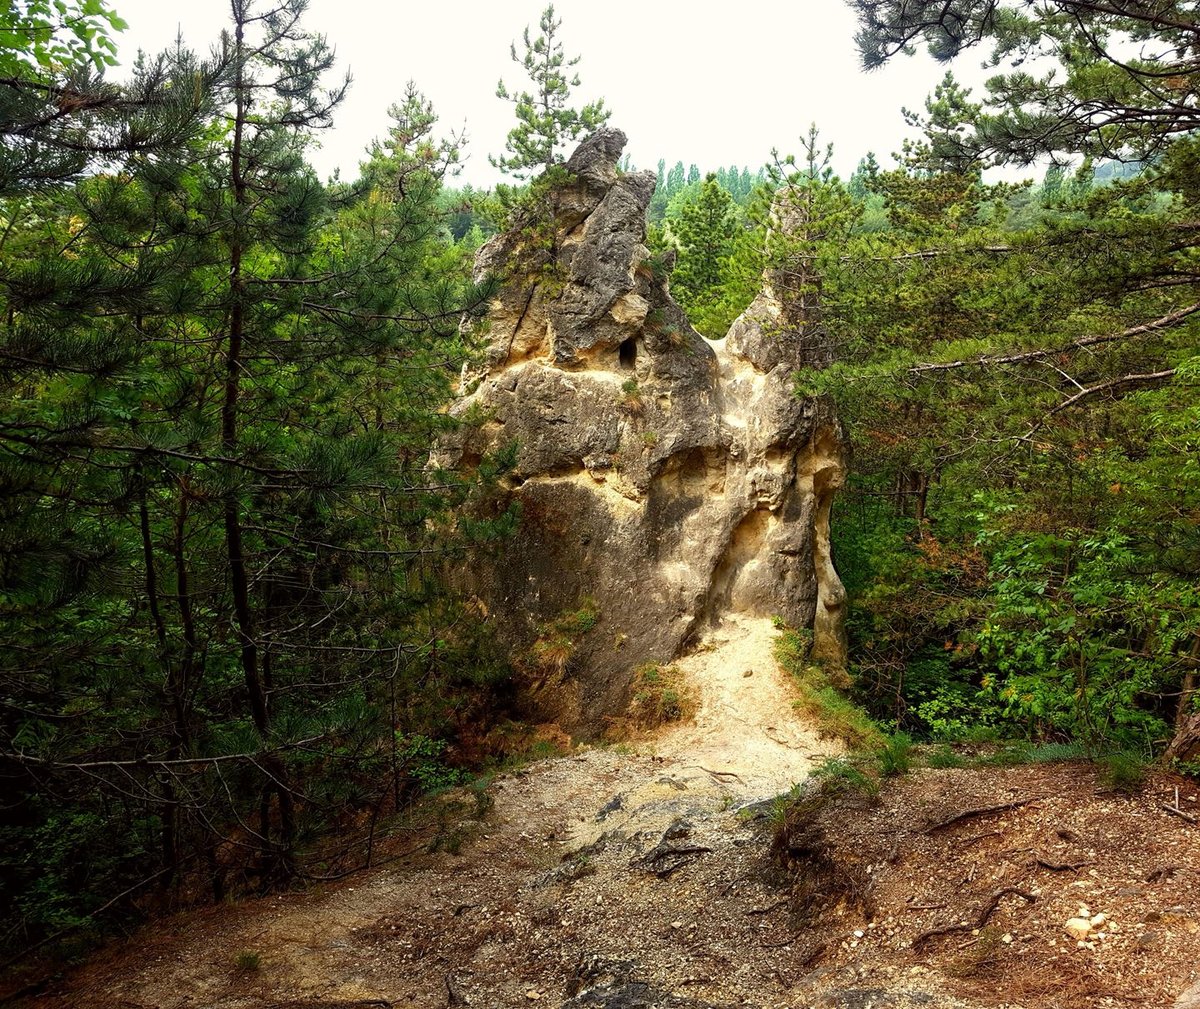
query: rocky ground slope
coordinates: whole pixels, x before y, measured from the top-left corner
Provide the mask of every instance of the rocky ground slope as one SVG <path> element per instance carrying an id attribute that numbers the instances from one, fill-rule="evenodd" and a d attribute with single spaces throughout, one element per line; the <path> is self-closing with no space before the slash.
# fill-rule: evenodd
<path id="1" fill-rule="evenodd" d="M 36 1007 L 94 1006 L 100 1009 L 328 1009 L 558 1006 L 616 1009 L 698 1009 L 739 1006 L 838 1009 L 1027 1009 L 1197 1006 L 1182 993 L 1200 983 L 1200 831 L 1196 790 L 1182 779 L 1160 777 L 1133 798 L 1102 790 L 1090 765 L 1043 765 L 1010 769 L 917 771 L 886 787 L 879 800 L 852 795 L 809 804 L 783 826 L 772 799 L 837 749 L 795 719 L 789 684 L 769 657 L 774 631 L 766 620 L 738 617 L 725 622 L 679 664 L 701 699 L 695 719 L 630 746 L 588 750 L 530 766 L 490 785 L 432 801 L 391 844 L 380 867 L 323 888 L 249 901 L 160 921 L 27 1002 Z M 1082 914 L 1089 930 L 1079 938 L 1066 925 Z M 1179 784 L 1182 816 L 1166 811 Z"/>

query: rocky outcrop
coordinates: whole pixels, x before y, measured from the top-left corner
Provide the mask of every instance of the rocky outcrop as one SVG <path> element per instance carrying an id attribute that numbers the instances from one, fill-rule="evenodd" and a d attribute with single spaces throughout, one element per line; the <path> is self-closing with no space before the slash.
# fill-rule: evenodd
<path id="1" fill-rule="evenodd" d="M 656 182 L 651 172 L 618 173 L 624 134 L 605 128 L 583 143 L 567 163 L 570 181 L 550 189 L 519 227 L 491 239 L 479 252 L 476 272 L 506 277 L 490 309 L 482 371 L 463 374 L 464 392 L 452 412 L 467 421 L 445 441 L 436 463 L 469 469 L 490 453 L 515 445 L 515 463 L 503 483 L 503 500 L 521 506 L 520 529 L 492 558 L 476 557 L 460 574 L 464 587 L 478 596 L 505 639 L 518 653 L 555 636 L 547 662 L 526 664 L 529 703 L 573 732 L 591 734 L 624 708 L 632 670 L 648 661 L 671 661 L 702 624 L 730 611 L 779 616 L 793 626 L 814 628 L 814 654 L 841 661 L 843 591 L 830 559 L 828 526 L 831 501 L 845 474 L 846 440 L 829 401 L 794 397 L 789 376 L 797 357 L 791 352 L 749 353 L 740 345 L 707 342 L 694 331 L 669 293 L 663 264 L 653 262 L 645 244 L 645 213 Z M 586 620 L 563 617 L 584 609 Z"/>

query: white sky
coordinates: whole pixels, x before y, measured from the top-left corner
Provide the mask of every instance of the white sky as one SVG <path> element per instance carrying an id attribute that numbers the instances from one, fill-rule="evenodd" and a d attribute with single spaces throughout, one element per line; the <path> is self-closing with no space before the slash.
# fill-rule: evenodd
<path id="1" fill-rule="evenodd" d="M 670 4 L 655 0 L 556 0 L 567 55 L 582 55 L 575 105 L 603 96 L 612 113 L 610 123 L 629 135 L 628 152 L 638 168 L 653 168 L 660 157 L 710 170 L 732 163 L 756 167 L 767 160 L 772 148 L 798 153 L 798 138 L 815 120 L 825 141 L 835 144 L 835 167 L 845 177 L 868 149 L 887 164 L 905 133 L 900 107 L 918 108 L 945 71 L 924 55 L 898 59 L 881 71 L 863 73 L 853 41 L 855 21 L 843 0 L 743 0 L 739 3 Z M 534 33 L 545 0 L 421 0 L 312 0 L 306 25 L 326 36 L 355 78 L 348 97 L 313 160 L 323 176 L 338 167 L 351 178 L 369 141 L 386 132 L 386 108 L 398 99 L 410 77 L 432 101 L 445 129 L 467 126 L 469 159 L 459 181 L 488 187 L 500 178 L 486 158 L 501 151 L 512 121 L 510 108 L 494 94 L 500 76 L 511 88 L 523 86 L 520 67 L 510 61 L 509 46 L 529 23 Z M 169 45 L 179 29 L 189 46 L 204 51 L 226 23 L 228 0 L 114 0 L 113 6 L 131 27 L 117 38 L 122 58 L 131 61 L 139 47 L 154 52 Z M 978 56 L 967 56 L 954 69 L 961 80 L 977 85 L 983 79 Z"/>

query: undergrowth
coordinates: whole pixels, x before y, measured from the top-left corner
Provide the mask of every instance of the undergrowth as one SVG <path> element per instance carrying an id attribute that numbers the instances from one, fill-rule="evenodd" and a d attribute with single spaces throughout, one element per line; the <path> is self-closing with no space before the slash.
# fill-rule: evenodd
<path id="1" fill-rule="evenodd" d="M 652 729 L 664 724 L 681 721 L 691 717 L 696 710 L 697 702 L 690 690 L 682 672 L 677 666 L 665 666 L 655 663 L 647 663 L 635 670 L 632 686 L 632 698 L 628 712 L 628 720 L 632 727 L 643 730 Z"/>
<path id="2" fill-rule="evenodd" d="M 595 627 L 601 617 L 594 600 L 586 597 L 575 610 L 565 611 L 553 620 L 541 625 L 538 637 L 531 649 L 534 660 L 541 671 L 561 673 L 567 666 L 574 654 L 582 638 Z"/>

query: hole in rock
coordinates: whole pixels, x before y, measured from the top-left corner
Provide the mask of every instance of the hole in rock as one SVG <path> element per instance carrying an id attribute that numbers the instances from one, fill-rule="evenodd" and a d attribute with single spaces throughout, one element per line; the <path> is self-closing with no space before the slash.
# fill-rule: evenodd
<path id="1" fill-rule="evenodd" d="M 619 364 L 622 369 L 632 370 L 635 366 L 637 355 L 637 344 L 636 337 L 630 337 L 621 343 L 619 347 Z"/>

